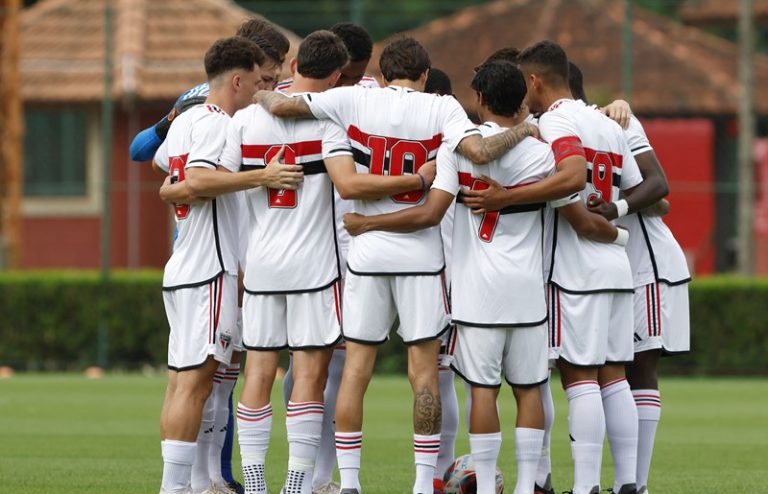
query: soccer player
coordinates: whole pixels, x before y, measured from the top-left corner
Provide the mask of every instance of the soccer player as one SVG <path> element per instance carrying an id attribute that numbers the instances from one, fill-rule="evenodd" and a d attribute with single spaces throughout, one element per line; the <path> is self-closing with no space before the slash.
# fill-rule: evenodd
<path id="1" fill-rule="evenodd" d="M 538 385 L 547 380 L 547 312 L 542 274 L 543 203 L 513 207 L 477 215 L 461 203 L 461 191 L 487 185 L 478 178 L 485 174 L 510 187 L 519 187 L 542 179 L 554 172 L 554 159 L 549 146 L 531 137 L 523 141 L 510 152 L 487 166 L 479 166 L 442 147 L 438 154 L 438 175 L 425 204 L 395 213 L 367 217 L 355 214 L 345 216 L 345 225 L 353 235 L 375 230 L 405 233 L 437 224 L 458 198 L 453 234 L 453 257 L 452 292 L 453 322 L 458 325 L 454 369 L 471 385 L 470 444 L 476 472 L 478 494 L 493 494 L 495 490 L 495 472 L 501 437 L 496 401 L 503 377 L 512 385 L 517 403 L 516 451 L 518 476 L 514 493 L 532 493 L 542 444 L 544 418 Z M 528 114 L 523 104 L 526 88 L 521 71 L 508 62 L 497 61 L 481 64 L 471 84 L 478 97 L 479 115 L 485 123 L 479 127 L 483 135 L 491 135 L 522 122 Z M 565 209 L 581 208 L 582 214 L 589 214 L 578 202 Z M 481 296 L 477 287 L 483 287 Z"/>
<path id="2" fill-rule="evenodd" d="M 569 404 L 569 425 L 575 474 L 573 491 L 577 494 L 599 492 L 602 444 L 605 433 L 605 418 L 599 384 L 623 378 L 623 362 L 631 360 L 632 313 L 630 308 L 632 287 L 631 268 L 622 246 L 594 242 L 580 234 L 580 228 L 570 222 L 558 221 L 561 211 L 553 213 L 554 232 L 548 243 L 548 270 L 550 317 L 550 344 L 554 348 Z M 618 198 L 619 188 L 628 189 L 640 183 L 642 179 L 617 125 L 582 102 L 572 100 L 568 85 L 568 60 L 559 45 L 546 41 L 531 46 L 520 55 L 520 63 L 528 86 L 527 101 L 532 112 L 541 113 L 540 130 L 544 139 L 552 145 L 559 171 L 549 178 L 519 189 L 518 201 L 542 200 L 573 178 L 583 181 L 586 173 L 588 185 L 576 197 L 585 203 L 596 196 L 612 200 Z M 629 493 L 635 487 L 633 475 L 630 483 L 615 490 Z M 626 243 L 627 232 L 622 229 L 616 238 L 617 243 Z M 496 192 L 506 195 L 498 184 L 492 184 Z M 565 201 L 556 201 L 553 206 L 561 206 Z M 472 201 L 473 208 L 482 205 Z"/>
<path id="3" fill-rule="evenodd" d="M 400 317 L 400 335 L 408 346 L 409 375 L 414 394 L 414 447 L 417 469 L 414 493 L 431 493 L 436 458 L 439 447 L 440 409 L 436 361 L 439 349 L 439 336 L 448 326 L 448 310 L 442 274 L 444 263 L 438 228 L 431 228 L 413 234 L 401 235 L 373 232 L 354 238 L 351 243 L 344 297 L 344 336 L 347 343 L 347 355 L 337 405 L 337 450 L 342 492 L 359 492 L 360 449 L 362 442 L 362 406 L 364 393 L 372 374 L 378 345 L 386 340 L 396 314 Z M 280 116 L 329 118 L 347 130 L 359 172 L 378 175 L 398 176 L 412 174 L 434 157 L 441 142 L 485 164 L 534 131 L 530 125 L 523 125 L 484 140 L 454 98 L 422 94 L 429 67 L 429 58 L 423 47 L 411 38 L 402 38 L 390 44 L 381 55 L 380 67 L 388 88 L 366 89 L 357 87 L 337 88 L 320 94 L 290 99 L 278 93 L 261 93 L 258 98 L 267 109 Z M 368 214 L 395 211 L 421 202 L 425 193 L 422 188 L 376 201 L 357 201 L 355 209 Z"/>
<path id="4" fill-rule="evenodd" d="M 634 194 L 612 203 L 597 200 L 589 209 L 617 222 L 630 231 L 630 240 L 626 247 L 634 275 L 635 356 L 633 362 L 627 366 L 627 376 L 637 408 L 639 423 L 637 462 L 637 479 L 638 493 L 648 493 L 647 485 L 655 435 L 660 417 L 661 405 L 657 374 L 659 356 L 686 353 L 690 350 L 690 334 L 688 284 L 691 279 L 684 253 L 668 227 L 659 216 L 647 214 Z M 667 195 L 668 185 L 663 170 L 639 120 L 630 113 L 628 127 L 623 130 L 628 144 L 638 164 L 645 183 L 652 184 L 661 196 Z"/>
<path id="5" fill-rule="evenodd" d="M 346 47 L 350 57 L 350 61 L 347 66 L 342 69 L 342 75 L 336 83 L 336 87 L 352 86 L 357 85 L 363 87 L 376 88 L 381 87 L 374 77 L 365 73 L 372 54 L 373 44 L 370 34 L 361 26 L 346 22 L 341 22 L 332 26 L 329 30 L 341 38 Z M 275 90 L 284 91 L 291 86 L 293 79 L 289 78 L 277 84 Z"/>
<path id="6" fill-rule="evenodd" d="M 238 243 L 235 218 L 236 196 L 221 195 L 209 201 L 175 205 L 179 234 L 173 253 L 164 270 L 163 296 L 170 327 L 168 362 L 169 380 L 161 417 L 162 450 L 164 465 L 161 493 L 191 492 L 192 466 L 196 456 L 197 440 L 213 422 L 209 406 L 203 418 L 203 409 L 211 390 L 214 374 L 220 364 L 230 365 L 236 334 Z M 205 68 L 211 90 L 204 104 L 189 109 L 172 124 L 168 138 L 155 157 L 156 163 L 179 182 L 184 182 L 194 196 L 213 197 L 224 191 L 216 187 L 226 174 L 216 171 L 218 157 L 223 147 L 226 128 L 231 114 L 248 104 L 260 79 L 258 63 L 263 62 L 263 54 L 256 44 L 240 36 L 216 41 L 205 54 Z"/>

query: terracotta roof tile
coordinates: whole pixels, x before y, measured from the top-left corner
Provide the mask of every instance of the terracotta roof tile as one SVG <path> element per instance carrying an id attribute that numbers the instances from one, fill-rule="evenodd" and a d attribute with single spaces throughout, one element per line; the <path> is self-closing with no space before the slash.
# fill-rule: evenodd
<path id="1" fill-rule="evenodd" d="M 204 80 L 203 54 L 215 39 L 232 35 L 241 22 L 255 15 L 227 0 L 113 0 L 114 54 L 113 93 L 116 98 L 134 95 L 141 100 L 173 100 L 183 91 Z M 44 0 L 22 12 L 21 53 L 22 95 L 25 101 L 46 102 L 52 103 L 98 101 L 103 97 L 104 17 L 105 0 Z M 301 40 L 294 34 L 281 28 L 292 44 L 291 57 Z"/>
<path id="2" fill-rule="evenodd" d="M 495 2 L 465 9 L 455 14 L 432 22 L 406 33 L 418 39 L 429 51 L 433 66 L 443 69 L 452 79 L 455 94 L 467 109 L 473 110 L 475 98 L 469 86 L 473 74 L 472 69 L 494 50 L 506 46 L 522 48 L 542 39 L 551 39 L 562 45 L 570 57 L 583 71 L 588 95 L 597 102 L 606 102 L 621 96 L 622 37 L 623 3 L 609 0 L 514 0 Z M 634 11 L 633 84 L 632 104 L 635 112 L 649 114 L 735 114 L 740 87 L 737 76 L 737 49 L 734 44 L 696 28 L 686 26 L 636 7 Z M 755 59 L 755 85 L 757 106 L 760 113 L 768 113 L 768 57 L 759 54 Z M 371 69 L 376 69 L 386 39 L 375 46 Z"/>
<path id="3" fill-rule="evenodd" d="M 726 25 L 735 26 L 738 21 L 740 9 L 740 2 L 734 0 L 730 1 L 718 0 L 688 0 L 681 7 L 679 11 L 680 17 L 686 22 L 699 25 Z M 753 0 L 753 10 L 755 17 L 755 22 L 764 26 L 768 25 L 768 0 Z"/>

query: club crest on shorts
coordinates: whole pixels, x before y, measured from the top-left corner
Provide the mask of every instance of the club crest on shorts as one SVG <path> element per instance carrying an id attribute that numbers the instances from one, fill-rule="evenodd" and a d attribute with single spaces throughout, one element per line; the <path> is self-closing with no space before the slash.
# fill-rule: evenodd
<path id="1" fill-rule="evenodd" d="M 226 350 L 229 346 L 231 342 L 231 336 L 228 334 L 221 333 L 219 336 L 219 344 L 220 344 L 222 348 Z"/>

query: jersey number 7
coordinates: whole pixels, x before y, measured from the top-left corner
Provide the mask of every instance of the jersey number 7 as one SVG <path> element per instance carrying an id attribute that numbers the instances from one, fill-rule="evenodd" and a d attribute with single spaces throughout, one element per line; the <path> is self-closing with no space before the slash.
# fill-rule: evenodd
<path id="1" fill-rule="evenodd" d="M 478 236 L 481 241 L 489 243 L 492 242 L 496 227 L 498 223 L 500 214 L 499 211 L 486 211 L 482 217 L 478 231 Z M 484 190 L 489 188 L 489 184 L 479 179 L 474 179 L 472 183 L 471 190 Z"/>

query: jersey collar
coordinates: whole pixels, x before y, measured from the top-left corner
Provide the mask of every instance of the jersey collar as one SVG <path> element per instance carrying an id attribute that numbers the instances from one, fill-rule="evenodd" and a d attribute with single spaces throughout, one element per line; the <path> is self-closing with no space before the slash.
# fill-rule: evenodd
<path id="1" fill-rule="evenodd" d="M 573 99 L 569 98 L 562 98 L 557 100 L 549 107 L 547 111 L 552 111 L 558 107 L 564 102 L 573 101 Z"/>

